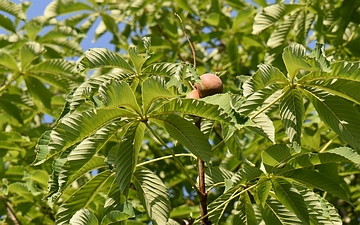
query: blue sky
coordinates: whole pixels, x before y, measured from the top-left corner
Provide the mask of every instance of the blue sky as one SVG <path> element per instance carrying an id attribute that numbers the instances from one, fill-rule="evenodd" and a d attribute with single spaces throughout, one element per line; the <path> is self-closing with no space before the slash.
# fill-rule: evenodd
<path id="1" fill-rule="evenodd" d="M 106 47 L 112 49 L 114 45 L 110 45 L 109 43 L 111 39 L 111 35 L 110 33 L 106 33 L 95 42 L 92 42 L 93 38 L 92 34 L 94 34 L 95 28 L 96 28 L 98 23 L 92 27 L 88 34 L 91 35 L 84 39 L 81 45 L 84 51 L 90 48 L 99 47 Z M 43 15 L 45 8 L 54 0 L 28 0 L 31 4 L 27 11 L 26 15 L 28 20 L 36 16 Z M 27 0 L 21 0 L 10 0 L 18 4 Z M 0 29 L 0 34 L 5 31 L 1 29 Z"/>

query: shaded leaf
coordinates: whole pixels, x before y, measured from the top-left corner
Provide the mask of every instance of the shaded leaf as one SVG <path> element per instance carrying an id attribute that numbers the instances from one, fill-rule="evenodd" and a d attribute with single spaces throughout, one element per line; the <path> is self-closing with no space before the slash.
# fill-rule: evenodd
<path id="1" fill-rule="evenodd" d="M 285 179 L 281 178 L 276 178 L 276 177 L 271 180 L 276 196 L 276 197 L 285 207 L 291 211 L 301 220 L 303 224 L 310 224 L 309 219 L 309 214 L 307 210 L 307 207 L 302 196 L 299 192 L 295 187 L 293 187 L 291 183 Z"/>
<path id="2" fill-rule="evenodd" d="M 301 169 L 298 169 L 287 172 L 281 174 L 286 177 L 287 177 L 299 182 L 300 183 L 305 184 L 308 186 L 320 189 L 332 194 L 342 199 L 350 204 L 351 204 L 347 191 L 335 180 L 332 178 L 326 176 L 316 171 L 312 170 Z"/>
<path id="3" fill-rule="evenodd" d="M 155 123 L 166 130 L 172 137 L 180 143 L 188 150 L 196 156 L 201 159 L 207 163 L 210 161 L 211 153 L 211 146 L 208 141 L 206 137 L 193 123 L 188 121 L 181 117 L 171 114 L 167 115 L 159 116 L 149 118 L 149 120 Z"/>
<path id="4" fill-rule="evenodd" d="M 21 66 L 23 70 L 33 61 L 41 55 L 45 50 L 45 48 L 38 43 L 36 42 L 27 42 L 22 46 L 20 50 L 20 54 Z"/>
<path id="5" fill-rule="evenodd" d="M 100 191 L 108 180 L 114 178 L 109 170 L 100 173 L 94 177 L 78 189 L 67 199 L 62 203 L 56 215 L 56 224 L 62 225 L 63 224 L 67 224 L 71 218 L 73 213 L 81 209 L 82 208 L 86 208 Z"/>
<path id="6" fill-rule="evenodd" d="M 302 225 L 303 223 L 296 216 L 296 215 L 289 211 L 283 204 L 279 202 L 275 199 L 271 197 L 269 198 L 268 198 L 264 206 L 259 208 L 261 212 L 262 216 L 262 217 L 266 224 L 277 225 L 294 225 L 294 224 L 298 225 Z"/>
<path id="7" fill-rule="evenodd" d="M 238 211 L 235 215 L 233 224 L 246 225 L 258 225 L 255 214 L 250 197 L 249 196 L 248 192 L 245 192 L 240 196 L 239 203 L 236 208 Z"/>
<path id="8" fill-rule="evenodd" d="M 114 164 L 115 172 L 116 179 L 119 186 L 120 190 L 124 196 L 128 196 L 128 192 L 130 187 L 131 178 L 136 166 L 138 156 L 142 142 L 144 136 L 145 124 L 137 122 L 134 123 L 130 123 L 127 127 L 123 127 L 126 131 L 121 141 L 109 151 L 108 162 Z"/>
<path id="9" fill-rule="evenodd" d="M 292 88 L 287 90 L 285 94 L 280 103 L 280 112 L 281 120 L 284 126 L 285 131 L 288 137 L 290 142 L 292 143 L 296 142 L 296 144 L 301 145 L 301 141 L 302 123 L 304 118 L 305 112 L 303 100 L 301 92 L 297 88 Z"/>
<path id="10" fill-rule="evenodd" d="M 342 138 L 349 143 L 352 147 L 358 151 L 360 151 L 360 133 L 357 131 L 360 126 L 360 122 L 358 118 L 360 118 L 360 112 L 354 107 L 352 103 L 344 99 L 337 96 L 330 95 L 329 93 L 316 89 L 310 88 L 312 89 L 306 89 L 307 92 L 306 95 L 314 106 L 321 119 L 335 132 Z"/>

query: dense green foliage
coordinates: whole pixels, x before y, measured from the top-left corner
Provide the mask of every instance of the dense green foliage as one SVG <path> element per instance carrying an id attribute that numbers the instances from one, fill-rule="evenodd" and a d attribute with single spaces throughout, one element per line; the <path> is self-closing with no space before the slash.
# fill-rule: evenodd
<path id="1" fill-rule="evenodd" d="M 190 217 L 194 224 L 200 224 L 197 159 L 202 159 L 206 166 L 206 187 L 208 191 L 208 216 L 213 224 L 358 224 L 360 207 L 360 76 L 359 47 L 360 1 L 295 1 L 284 3 L 280 1 L 270 5 L 264 0 L 247 1 L 243 0 L 176 0 L 172 1 L 144 0 L 129 1 L 115 0 L 55 0 L 48 5 L 43 14 L 28 20 L 26 13 L 28 7 L 37 7 L 27 2 L 16 4 L 6 0 L 0 1 L 0 58 L 0 196 L 0 221 L 6 224 L 132 224 L 178 224 Z M 224 93 L 196 100 L 185 98 L 204 72 L 216 73 L 223 81 Z M 107 33 L 112 34 L 111 49 L 103 48 L 82 49 L 81 44 L 89 35 L 96 41 Z M 186 41 L 186 33 L 194 45 L 196 56 L 196 65 L 190 44 Z M 195 123 L 200 116 L 202 120 L 200 131 Z"/>

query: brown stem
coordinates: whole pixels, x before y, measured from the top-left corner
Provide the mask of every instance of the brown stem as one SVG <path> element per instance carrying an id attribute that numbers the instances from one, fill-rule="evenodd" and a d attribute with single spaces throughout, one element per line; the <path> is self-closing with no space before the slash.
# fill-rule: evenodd
<path id="1" fill-rule="evenodd" d="M 208 211 L 207 210 L 207 193 L 205 189 L 205 170 L 204 161 L 199 158 L 198 159 L 198 164 L 199 184 L 199 189 L 200 193 L 199 197 L 200 203 L 200 214 L 203 219 L 202 218 L 201 224 L 204 225 L 209 225 L 212 223 L 211 222 L 206 215 L 207 215 Z M 195 124 L 200 130 L 201 122 L 201 118 L 199 118 L 198 121 L 197 120 Z"/>
<path id="2" fill-rule="evenodd" d="M 18 220 L 14 211 L 12 208 L 12 207 L 7 200 L 6 196 L 4 196 L 3 199 L 6 209 L 7 212 L 10 220 L 11 220 L 14 225 L 21 225 L 20 221 Z"/>
<path id="3" fill-rule="evenodd" d="M 181 18 L 176 12 L 175 15 L 176 16 L 177 16 L 181 24 L 184 35 L 186 39 L 190 46 L 192 52 L 193 58 L 193 63 L 195 69 L 196 67 L 196 57 L 195 50 L 192 43 L 191 42 L 187 34 Z"/>

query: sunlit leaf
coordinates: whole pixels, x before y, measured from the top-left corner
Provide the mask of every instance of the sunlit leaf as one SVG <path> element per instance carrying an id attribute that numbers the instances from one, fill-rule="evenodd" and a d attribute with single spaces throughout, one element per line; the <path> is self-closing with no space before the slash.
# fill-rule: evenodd
<path id="1" fill-rule="evenodd" d="M 70 220 L 70 224 L 75 225 L 98 225 L 98 221 L 94 213 L 89 210 L 84 208 L 76 212 Z"/>
<path id="2" fill-rule="evenodd" d="M 133 181 L 135 186 L 138 193 L 138 196 L 148 215 L 152 221 L 154 225 L 158 225 L 165 224 L 168 220 L 170 212 L 170 202 L 169 195 L 165 186 L 159 177 L 157 176 L 151 171 L 143 167 L 137 167 L 135 172 L 133 176 Z"/>
<path id="3" fill-rule="evenodd" d="M 128 51 L 130 58 L 134 66 L 137 73 L 140 73 L 142 69 L 142 67 L 148 58 L 149 57 L 143 56 L 141 56 L 138 52 L 136 47 L 133 46 L 129 48 Z"/>
<path id="4" fill-rule="evenodd" d="M 100 109 L 96 112 L 92 111 L 86 111 L 82 113 L 76 113 L 70 114 L 64 117 L 60 122 L 51 132 L 49 138 L 48 134 L 44 136 L 39 141 L 40 145 L 38 145 L 37 149 L 38 151 L 35 163 L 35 165 L 41 164 L 48 159 L 54 154 L 57 154 L 62 151 L 72 146 L 86 138 L 92 135 L 101 127 L 111 123 L 113 121 L 120 118 L 130 116 L 137 116 L 127 110 L 119 109 Z M 50 140 L 48 143 L 48 137 Z"/>
<path id="5" fill-rule="evenodd" d="M 256 15 L 254 19 L 253 31 L 251 32 L 254 34 L 258 34 L 262 32 L 264 30 L 272 26 L 286 15 L 291 12 L 299 8 L 304 7 L 305 6 L 298 4 L 274 4 L 268 6 L 264 8 L 258 13 Z"/>
<path id="6" fill-rule="evenodd" d="M 320 71 L 331 72 L 329 61 L 325 57 L 323 50 L 323 45 L 317 44 L 315 48 L 309 56 L 306 56 L 306 48 L 299 44 L 292 44 L 285 48 L 282 55 L 286 68 L 288 72 L 289 79 L 292 81 L 297 74 L 299 70 L 314 71 Z"/>
<path id="7" fill-rule="evenodd" d="M 17 63 L 14 57 L 11 55 L 3 51 L 0 51 L 0 65 L 4 66 L 10 69 L 11 70 L 15 71 L 15 72 L 19 70 Z"/>
<path id="8" fill-rule="evenodd" d="M 358 93 L 360 86 L 360 62 L 346 62 L 342 61 L 331 64 L 331 72 L 324 72 L 320 71 L 312 72 L 302 77 L 298 82 L 303 84 L 309 87 L 317 88 L 334 94 L 356 103 L 360 105 L 360 96 Z"/>
<path id="9" fill-rule="evenodd" d="M 23 9 L 20 4 L 16 4 L 13 2 L 5 0 L 0 0 L 0 10 L 10 14 L 19 18 L 23 20 L 27 19 L 26 18 L 26 15 L 23 10 Z"/>
<path id="10" fill-rule="evenodd" d="M 131 73 L 134 73 L 134 71 L 130 64 L 118 54 L 111 51 L 105 48 L 94 48 L 87 50 L 84 54 L 84 56 L 79 59 L 77 67 L 80 71 L 84 71 L 86 69 L 90 69 L 102 67 L 119 68 L 123 69 Z"/>
<path id="11" fill-rule="evenodd" d="M 146 115 L 150 108 L 152 103 L 161 98 L 172 98 L 177 96 L 175 92 L 170 89 L 166 88 L 165 83 L 165 82 L 162 78 L 158 77 L 150 77 L 143 82 L 142 93 L 142 103 L 143 111 Z"/>
<path id="12" fill-rule="evenodd" d="M 53 17 L 78 11 L 87 10 L 92 10 L 92 8 L 88 5 L 82 2 L 75 2 L 71 0 L 56 0 L 47 5 L 44 12 L 44 16 L 49 17 Z"/>
<path id="13" fill-rule="evenodd" d="M 303 196 L 306 206 L 307 205 L 309 213 L 309 216 L 311 224 L 330 225 L 339 225 L 343 224 L 337 209 L 327 201 L 319 195 L 308 189 L 303 187 L 297 187 L 297 188 L 302 196 Z"/>

